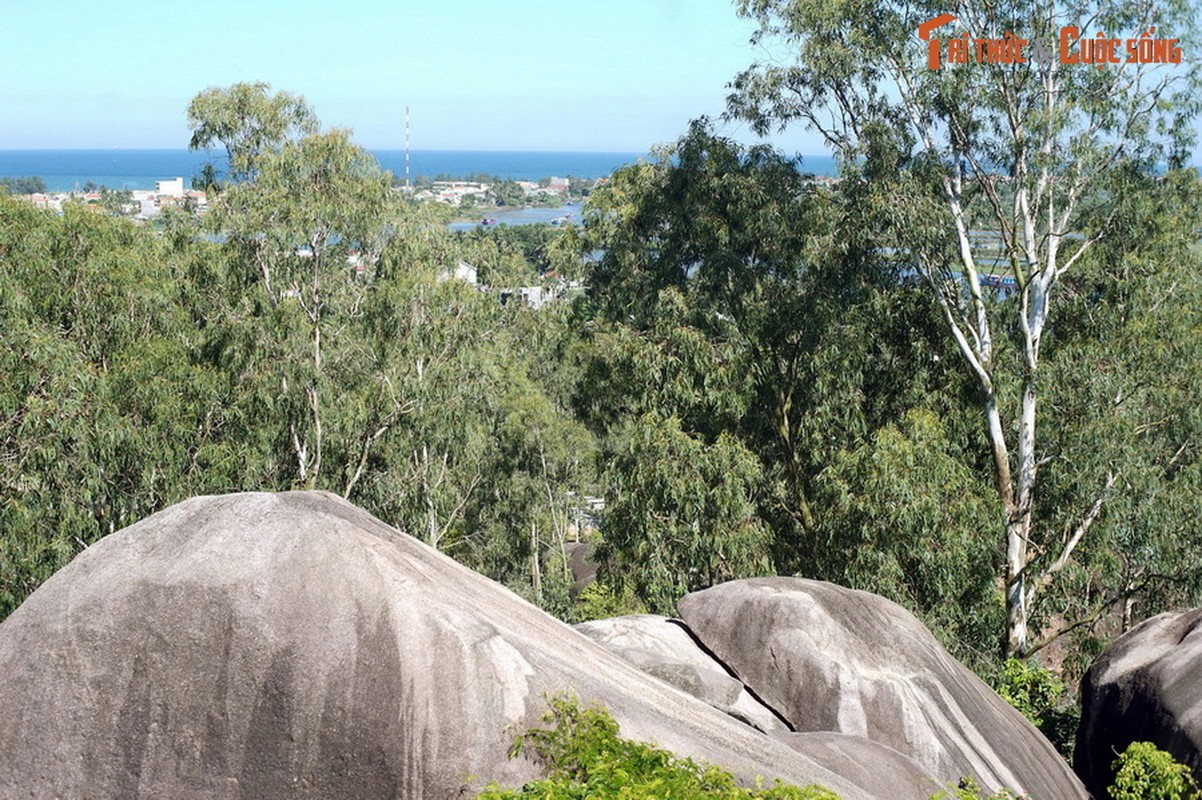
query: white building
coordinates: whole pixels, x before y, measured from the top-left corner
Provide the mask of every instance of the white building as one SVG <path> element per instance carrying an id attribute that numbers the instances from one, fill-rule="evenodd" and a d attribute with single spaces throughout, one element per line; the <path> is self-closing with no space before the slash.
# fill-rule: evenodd
<path id="1" fill-rule="evenodd" d="M 478 285 L 478 272 L 475 267 L 463 261 L 459 261 L 453 272 L 445 268 L 438 274 L 437 279 L 441 281 L 452 279 L 458 280 L 473 286 Z"/>
<path id="2" fill-rule="evenodd" d="M 184 185 L 182 176 L 170 180 L 156 181 L 155 195 L 179 198 L 184 198 Z"/>
<path id="3" fill-rule="evenodd" d="M 491 185 L 476 182 L 458 181 L 434 181 L 433 186 L 437 201 L 459 206 L 465 197 L 474 197 L 479 200 L 485 200 Z"/>

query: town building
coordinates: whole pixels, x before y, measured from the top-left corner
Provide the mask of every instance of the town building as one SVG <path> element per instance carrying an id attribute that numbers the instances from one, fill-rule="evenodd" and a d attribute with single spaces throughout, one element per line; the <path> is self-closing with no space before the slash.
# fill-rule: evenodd
<path id="1" fill-rule="evenodd" d="M 181 199 L 185 196 L 184 182 L 182 177 L 178 177 L 168 180 L 156 181 L 156 185 L 155 194 L 161 197 L 169 197 Z"/>

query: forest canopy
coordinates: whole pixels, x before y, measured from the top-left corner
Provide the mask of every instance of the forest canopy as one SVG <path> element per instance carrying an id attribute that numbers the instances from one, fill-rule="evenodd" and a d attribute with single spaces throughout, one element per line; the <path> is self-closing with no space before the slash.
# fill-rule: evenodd
<path id="1" fill-rule="evenodd" d="M 61 217 L 0 193 L 0 616 L 8 614 L 45 579 L 87 545 L 172 503 L 200 493 L 315 488 L 335 492 L 570 621 L 637 610 L 671 614 L 682 594 L 737 577 L 801 574 L 883 594 L 917 613 L 958 657 L 990 677 L 1004 661 L 1063 639 L 1070 675 L 1111 635 L 1149 614 L 1198 601 L 1202 420 L 1199 176 L 1146 159 L 1116 162 L 1077 196 L 1074 227 L 1023 239 L 1028 207 L 1061 181 L 1025 142 L 1013 143 L 1010 178 L 960 167 L 960 156 L 997 151 L 1006 135 L 951 113 L 939 97 L 972 89 L 950 78 L 925 88 L 950 140 L 932 149 L 914 127 L 892 139 L 884 122 L 903 108 L 869 102 L 857 127 L 843 130 L 848 151 L 839 181 L 817 181 L 785 153 L 724 138 L 706 119 L 590 194 L 583 229 L 521 228 L 454 234 L 430 208 L 408 200 L 346 130 L 324 129 L 303 99 L 257 83 L 203 91 L 188 109 L 196 146 L 225 156 L 206 171 L 213 207 L 204 218 L 174 210 L 150 227 L 68 203 Z M 738 79 L 731 111 L 766 121 L 803 113 L 781 99 L 803 89 L 824 100 L 862 87 L 863 73 L 814 73 L 813 37 L 838 37 L 834 20 L 774 16 L 788 4 L 743 3 L 743 11 L 799 49 L 802 73 L 750 72 Z M 576 593 L 567 552 L 574 541 L 587 544 L 601 566 L 597 584 Z M 555 300 L 535 309 L 489 286 L 542 286 Z M 454 278 L 459 264 L 475 267 L 480 286 Z M 1032 328 L 1037 298 L 1056 304 Z M 972 248 L 991 249 L 990 273 Z M 1005 271 L 1014 283 L 982 281 Z M 1069 256 L 1047 249 L 1060 238 Z"/>

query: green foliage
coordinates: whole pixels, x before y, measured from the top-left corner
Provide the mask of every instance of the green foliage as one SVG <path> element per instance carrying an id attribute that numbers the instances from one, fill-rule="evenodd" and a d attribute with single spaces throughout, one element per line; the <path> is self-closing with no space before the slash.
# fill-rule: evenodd
<path id="1" fill-rule="evenodd" d="M 505 476 L 503 483 L 486 487 L 483 494 L 488 500 L 469 513 L 468 523 L 480 533 L 481 545 L 477 556 L 473 558 L 487 574 L 503 575 L 516 557 L 527 563 L 534 601 L 562 616 L 569 616 L 571 575 L 561 549 L 572 534 L 572 496 L 565 491 L 565 487 L 583 487 L 588 480 L 594 447 L 591 437 L 583 426 L 558 411 L 548 397 L 526 381 L 515 380 L 498 406 L 495 475 Z"/>
<path id="2" fill-rule="evenodd" d="M 1048 670 L 1033 664 L 1015 659 L 1007 659 L 995 688 L 1000 696 L 1021 712 L 1056 748 L 1067 759 L 1071 758 L 1080 715 L 1074 698 L 1070 696 L 1063 682 Z"/>
<path id="3" fill-rule="evenodd" d="M 496 198 L 499 205 L 506 206 L 520 206 L 524 205 L 526 200 L 523 188 L 515 180 L 507 179 L 494 184 L 492 190 L 493 194 Z"/>
<path id="4" fill-rule="evenodd" d="M 345 131 L 333 131 L 278 143 L 273 149 L 256 154 L 254 175 L 222 192 L 206 221 L 214 232 L 225 237 L 224 248 L 248 278 L 260 284 L 244 297 L 257 303 L 244 325 L 239 325 L 240 368 L 254 372 L 256 380 L 247 382 L 259 399 L 272 395 L 291 452 L 293 485 L 328 488 L 346 495 L 361 478 L 360 462 L 376 442 L 362 440 L 364 430 L 390 429 L 403 412 L 403 399 L 389 396 L 379 382 L 386 377 L 371 367 L 378 363 L 358 323 L 386 242 L 387 228 L 397 215 L 386 175 L 366 152 L 353 145 Z M 341 413 L 331 412 L 336 403 L 342 403 Z M 234 339 L 225 339 L 225 347 L 234 347 Z"/>
<path id="5" fill-rule="evenodd" d="M 193 494 L 315 486 L 336 492 L 554 610 L 571 614 L 563 566 L 549 557 L 568 537 L 573 495 L 596 494 L 593 435 L 565 410 L 573 373 L 558 366 L 574 337 L 563 309 L 504 308 L 495 296 L 437 276 L 466 256 L 469 246 L 449 233 L 436 209 L 400 201 L 375 162 L 342 131 L 321 132 L 303 100 L 256 84 L 205 91 L 190 106 L 198 146 L 224 144 L 239 169 L 202 224 L 186 215 L 166 215 L 160 234 L 71 205 L 61 217 L 0 196 L 0 499 L 0 616 L 6 615 L 83 546 Z M 547 239 L 515 235 L 507 254 L 524 274 L 538 274 L 533 259 Z"/>
<path id="6" fill-rule="evenodd" d="M 15 195 L 23 195 L 45 193 L 47 189 L 44 179 L 39 176 L 28 176 L 26 177 L 0 177 L 0 189 Z"/>
<path id="7" fill-rule="evenodd" d="M 1091 541 L 1061 573 L 1061 583 L 1048 594 L 1067 617 L 1089 621 L 1096 613 L 1099 599 L 1126 611 L 1125 624 L 1163 611 L 1197 604 L 1202 582 L 1198 558 L 1194 553 L 1197 501 L 1202 495 L 1202 463 L 1197 443 L 1202 440 L 1202 415 L 1191 398 L 1202 392 L 1202 371 L 1195 355 L 1202 346 L 1202 256 L 1198 248 L 1198 205 L 1202 187 L 1194 175 L 1172 172 L 1145 194 L 1132 199 L 1123 217 L 1123 240 L 1095 253 L 1065 285 L 1065 315 L 1046 349 L 1046 390 L 1058 413 L 1058 424 L 1046 430 L 1050 463 L 1045 469 L 1046 524 L 1067 528 L 1067 511 L 1084 507 L 1105 493 L 1105 510 L 1090 531 Z M 1081 674 L 1099 642 L 1069 664 Z M 1115 476 L 1114 486 L 1106 493 L 1106 475 Z M 1084 630 L 1083 642 L 1094 635 Z"/>
<path id="8" fill-rule="evenodd" d="M 550 699 L 550 710 L 543 718 L 551 727 L 529 729 L 515 740 L 510 756 L 526 755 L 541 764 L 547 777 L 511 791 L 492 784 L 477 796 L 485 800 L 583 800 L 587 798 L 625 798 L 632 800 L 732 800 L 759 798 L 766 800 L 838 800 L 835 794 L 816 786 L 803 788 L 779 783 L 771 788 L 740 788 L 730 773 L 716 766 L 703 766 L 654 746 L 620 738 L 618 725 L 606 710 L 598 707 L 581 707 L 578 702 L 564 695 Z"/>
<path id="9" fill-rule="evenodd" d="M 562 245 L 555 244 L 568 232 L 545 225 L 506 225 L 485 228 L 477 227 L 456 236 L 464 260 L 478 268 L 480 282 L 493 287 L 528 286 L 540 282 L 544 274 L 560 266 L 563 262 Z"/>
<path id="10" fill-rule="evenodd" d="M 1176 761 L 1170 753 L 1158 749 L 1151 742 L 1132 742 L 1114 763 L 1115 781 L 1108 791 L 1112 800 L 1195 800 L 1202 795 L 1187 766 Z"/>
<path id="11" fill-rule="evenodd" d="M 844 584 L 886 596 L 918 612 L 950 649 L 966 662 L 984 666 L 976 649 L 987 648 L 1001 623 L 1001 607 L 991 578 L 998 567 L 996 550 L 981 532 L 992 521 L 987 496 L 989 490 L 961 461 L 962 454 L 950 438 L 947 425 L 930 410 L 915 408 L 877 429 L 870 439 L 851 451 L 837 452 L 815 481 L 815 495 L 822 511 L 818 528 L 828 544 L 811 558 L 819 575 L 837 575 Z"/>
<path id="12" fill-rule="evenodd" d="M 585 587 L 578 596 L 576 606 L 573 611 L 572 622 L 582 622 L 605 619 L 613 617 L 648 613 L 647 608 L 637 596 L 629 583 L 615 583 L 604 580 L 597 580 Z"/>
<path id="13" fill-rule="evenodd" d="M 209 149 L 220 143 L 226 151 L 229 180 L 235 182 L 252 179 L 256 173 L 258 156 L 274 151 L 285 141 L 316 132 L 319 124 L 315 114 L 302 97 L 285 92 L 270 93 L 270 86 L 262 82 L 250 83 L 242 82 L 226 88 L 210 87 L 194 97 L 187 109 L 188 126 L 193 132 L 188 149 Z M 217 168 L 211 163 L 197 182 L 205 188 L 218 188 Z"/>
<path id="14" fill-rule="evenodd" d="M 986 794 L 972 778 L 963 778 L 956 787 L 941 790 L 932 796 L 931 800 L 1023 800 L 1020 796 L 1008 790 L 1004 789 L 992 794 Z"/>
<path id="15" fill-rule="evenodd" d="M 200 455 L 211 444 L 213 431 L 204 421 L 220 401 L 211 373 L 191 359 L 195 328 L 176 277 L 184 264 L 180 254 L 146 230 L 78 206 L 68 206 L 62 218 L 0 196 L 0 418 L 0 601 L 0 616 L 7 616 L 31 591 L 84 546 L 169 504 L 192 495 L 221 490 L 228 475 L 204 470 Z"/>
<path id="16" fill-rule="evenodd" d="M 1074 280 L 1101 265 L 1121 284 L 1159 231 L 1166 209 L 1182 197 L 1180 177 L 1161 174 L 1162 165 L 1181 166 L 1197 136 L 1196 116 L 1202 108 L 1202 68 L 1147 64 L 1057 67 L 979 62 L 931 70 L 927 48 L 914 33 L 943 7 L 892 0 L 820 4 L 797 0 L 741 0 L 739 13 L 759 24 L 754 38 L 776 56 L 736 76 L 728 110 L 761 132 L 796 121 L 819 133 L 840 160 L 843 184 L 863 197 L 864 229 L 920 278 L 929 295 L 928 314 L 941 323 L 974 387 L 978 432 L 988 441 L 991 459 L 972 465 L 993 484 L 994 517 L 1006 606 L 1005 653 L 1029 656 L 1060 635 L 1087 625 L 1132 596 L 1151 597 L 1171 582 L 1197 593 L 1197 571 L 1186 574 L 1181 558 L 1167 574 L 1158 556 L 1175 548 L 1149 539 L 1192 524 L 1166 508 L 1172 501 L 1156 496 L 1158 524 L 1132 524 L 1144 502 L 1173 481 L 1161 470 L 1170 463 L 1188 473 L 1196 436 L 1143 409 L 1141 384 L 1162 382 L 1154 370 L 1116 391 L 1131 372 L 1096 373 L 1116 353 L 1094 339 L 1068 361 L 1052 364 L 1058 326 L 1117 319 L 1105 281 L 1072 299 Z M 1017 30 L 1031 42 L 1053 43 L 1061 25 L 1098 26 L 1113 36 L 1138 36 L 1154 12 L 1157 35 L 1199 45 L 1196 4 L 1173 2 L 1155 8 L 1111 0 L 1072 2 L 1013 2 L 957 4 L 952 22 L 932 38 L 995 36 Z M 988 287 L 999 275 L 1013 280 L 1014 289 L 1000 294 Z M 1153 433 L 1173 429 L 1181 456 Z M 1150 350 L 1175 349 L 1180 339 L 1146 343 Z M 1196 212 L 1184 229 L 1197 233 Z"/>
<path id="17" fill-rule="evenodd" d="M 917 612 L 958 656 L 989 673 L 1004 610 L 997 586 L 1005 552 L 997 539 L 996 463 L 979 423 L 981 387 L 962 366 L 938 304 L 896 252 L 942 253 L 935 162 L 915 157 L 908 137 L 876 118 L 864 130 L 865 159 L 836 186 L 816 184 L 784 155 L 723 139 L 702 120 L 653 160 L 625 168 L 589 197 L 586 231 L 514 226 L 452 236 L 443 208 L 405 202 L 372 158 L 343 131 L 323 131 L 303 99 L 255 83 L 203 91 L 188 108 L 194 147 L 224 147 L 229 163 L 209 170 L 207 181 L 228 180 L 203 225 L 181 214 L 165 214 L 158 234 L 72 205 L 61 218 L 0 197 L 0 575 L 0 614 L 5 614 L 81 547 L 168 504 L 197 493 L 312 486 L 334 491 L 568 619 L 649 609 L 670 612 L 681 594 L 731 578 L 769 573 L 802 574 L 879 592 Z M 1197 246 L 1199 181 L 1181 172 L 1150 177 L 1133 166 L 1130 181 L 1100 184 L 1120 241 L 1101 242 L 1056 283 L 1062 310 L 1042 341 L 1040 444 L 1034 524 L 1049 536 L 1031 555 L 1031 573 L 1055 566 L 1055 580 L 1032 587 L 1042 601 L 1031 624 L 1093 637 L 1088 622 L 1112 607 L 1138 615 L 1195 601 L 1202 584 L 1195 515 L 1202 489 L 1201 271 Z M 610 572 L 573 603 L 562 553 L 584 494 L 607 499 L 599 545 Z M 464 260 L 495 288 L 583 276 L 587 295 L 533 311 L 445 277 Z M 1020 325 L 994 329 L 998 406 L 1009 414 L 1022 402 Z M 1053 740 L 1054 690 L 1024 673 L 1006 683 Z M 852 7 L 814 8 L 798 18 L 837 38 Z M 1097 497 L 1106 501 L 1072 559 L 1055 559 Z M 979 186 L 967 186 L 974 223 L 990 211 Z M 984 313 L 1016 312 L 1019 299 L 988 296 Z"/>
<path id="18" fill-rule="evenodd" d="M 963 383 L 922 294 L 883 255 L 864 225 L 864 200 L 854 186 L 834 191 L 815 185 L 790 160 L 767 148 L 747 149 L 715 135 L 702 120 L 655 162 L 626 167 L 589 198 L 586 238 L 604 253 L 589 279 L 597 312 L 576 401 L 577 412 L 602 436 L 609 485 L 617 491 L 602 534 L 621 558 L 619 571 L 639 576 L 638 593 L 651 608 L 670 609 L 678 593 L 703 584 L 705 568 L 688 560 L 713 547 L 738 554 L 738 575 L 766 569 L 821 578 L 885 594 L 921 614 L 959 656 L 994 650 L 999 613 L 992 580 L 999 553 L 981 532 L 994 518 L 983 497 L 990 487 L 963 463 L 983 460 L 980 446 L 967 429 Z M 689 506 L 707 480 L 688 464 L 704 465 L 720 452 L 733 468 L 726 494 L 713 493 L 708 507 Z"/>
<path id="19" fill-rule="evenodd" d="M 681 430 L 679 420 L 650 414 L 634 422 L 610 467 L 609 484 L 615 496 L 603 519 L 604 544 L 598 555 L 618 575 L 631 582 L 653 613 L 671 614 L 678 599 L 686 593 L 732 579 L 771 574 L 767 554 L 770 531 L 755 515 L 755 494 L 762 479 L 759 461 L 732 436 L 723 433 L 712 445 Z"/>
<path id="20" fill-rule="evenodd" d="M 582 200 L 590 196 L 597 183 L 596 179 L 583 178 L 569 174 L 565 176 L 568 183 L 568 196 L 573 200 Z"/>
<path id="21" fill-rule="evenodd" d="M 113 215 L 122 215 L 134 207 L 132 190 L 112 190 L 107 187 L 101 187 L 100 191 L 101 195 L 100 206 Z"/>

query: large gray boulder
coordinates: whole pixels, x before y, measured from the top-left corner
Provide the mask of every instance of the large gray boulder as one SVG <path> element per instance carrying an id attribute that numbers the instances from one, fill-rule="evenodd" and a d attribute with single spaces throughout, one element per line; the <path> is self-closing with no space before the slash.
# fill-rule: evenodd
<path id="1" fill-rule="evenodd" d="M 1074 766 L 1088 788 L 1098 797 L 1105 797 L 1105 789 L 1113 783 L 1113 761 L 1133 741 L 1150 741 L 1190 767 L 1197 779 L 1202 780 L 1202 608 L 1184 612 L 1162 614 L 1144 621 L 1114 641 L 1092 664 L 1082 683 L 1082 714 L 1074 757 Z"/>
<path id="2" fill-rule="evenodd" d="M 514 728 L 536 722 L 546 707 L 545 693 L 567 690 L 607 706 L 622 725 L 622 734 L 733 769 L 742 778 L 825 784 L 847 800 L 894 799 L 876 792 L 878 766 L 831 758 L 829 745 L 810 749 L 777 742 L 631 665 L 500 587 L 330 494 L 309 492 L 196 498 L 166 509 L 86 550 L 35 592 L 0 629 L 0 798 L 30 798 L 445 798 L 461 796 L 490 778 L 515 786 L 535 775 L 535 765 L 506 757 Z"/>
<path id="3" fill-rule="evenodd" d="M 799 732 L 834 732 L 863 737 L 893 749 L 917 763 L 927 773 L 953 783 L 966 776 L 991 790 L 1008 788 L 1045 800 L 1087 798 L 1084 788 L 1052 746 L 1022 716 L 948 653 L 911 613 L 882 597 L 821 582 L 794 578 L 765 578 L 727 583 L 683 597 L 678 606 L 680 617 L 701 642 L 766 704 L 782 715 Z"/>
<path id="4" fill-rule="evenodd" d="M 764 732 L 789 731 L 788 727 L 780 717 L 753 697 L 739 680 L 732 676 L 721 663 L 702 650 L 683 623 L 662 616 L 646 614 L 625 616 L 577 624 L 574 628 L 645 672 L 669 683 Z"/>

